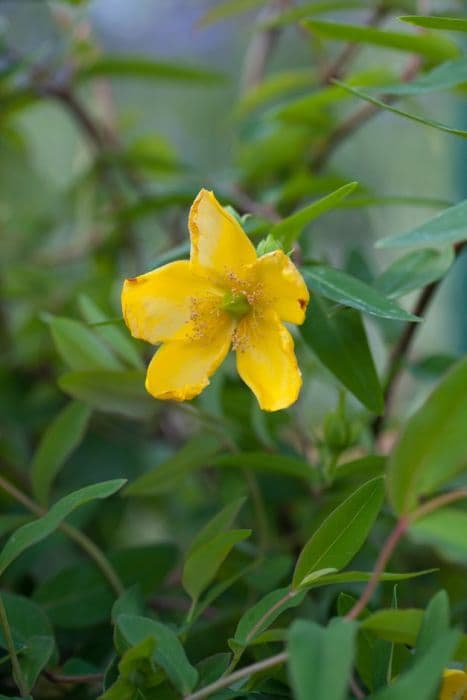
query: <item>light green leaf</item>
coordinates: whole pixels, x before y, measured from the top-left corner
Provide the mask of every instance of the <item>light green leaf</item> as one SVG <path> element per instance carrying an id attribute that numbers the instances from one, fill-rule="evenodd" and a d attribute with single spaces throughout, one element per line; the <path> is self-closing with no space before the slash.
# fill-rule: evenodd
<path id="1" fill-rule="evenodd" d="M 456 508 L 447 507 L 436 510 L 425 516 L 410 527 L 409 533 L 416 542 L 433 546 L 442 558 L 467 565 L 467 543 L 465 535 L 467 531 L 467 512 Z"/>
<path id="2" fill-rule="evenodd" d="M 116 326 L 107 325 L 95 326 L 95 332 L 110 346 L 117 356 L 133 368 L 139 369 L 143 369 L 144 365 L 132 339 L 128 335 L 126 331 Z M 78 300 L 81 313 L 85 321 L 90 324 L 102 324 L 108 320 L 107 316 L 93 300 L 88 295 L 82 294 Z"/>
<path id="3" fill-rule="evenodd" d="M 448 630 L 438 637 L 433 639 L 429 649 L 425 653 L 413 666 L 399 676 L 392 685 L 386 687 L 374 695 L 375 700 L 407 700 L 407 698 L 415 697 L 419 700 L 432 700 L 439 686 L 443 671 L 450 662 L 456 646 L 460 638 L 460 633 L 456 630 Z"/>
<path id="4" fill-rule="evenodd" d="M 343 569 L 360 549 L 367 537 L 380 510 L 384 496 L 384 483 L 382 478 L 378 477 L 365 483 L 330 513 L 303 548 L 297 562 L 293 577 L 293 588 L 297 590 L 303 583 L 304 579 L 315 571 L 326 568 Z"/>
<path id="5" fill-rule="evenodd" d="M 305 88 L 311 89 L 316 81 L 316 77 L 308 67 L 304 69 L 298 69 L 278 72 L 266 77 L 262 82 L 255 86 L 242 96 L 237 106 L 235 111 L 237 118 L 243 118 L 255 110 L 262 107 L 266 104 L 290 92 Z"/>
<path id="6" fill-rule="evenodd" d="M 198 678 L 198 674 L 196 670 L 190 663 L 181 644 L 176 635 L 170 628 L 152 619 L 140 616 L 120 615 L 117 622 L 118 629 L 127 643 L 133 647 L 152 637 L 156 643 L 153 657 L 155 661 L 165 672 L 173 684 L 182 695 L 188 694 L 196 685 Z"/>
<path id="7" fill-rule="evenodd" d="M 173 490 L 179 481 L 192 472 L 205 467 L 214 462 L 215 456 L 222 448 L 222 439 L 211 433 L 202 433 L 190 438 L 181 449 L 162 463 L 144 474 L 129 485 L 124 492 L 125 496 L 145 496 L 165 493 Z"/>
<path id="8" fill-rule="evenodd" d="M 379 240 L 375 245 L 379 248 L 402 247 L 415 247 L 435 245 L 441 246 L 462 241 L 467 238 L 467 199 L 459 203 L 442 211 L 434 217 L 423 224 L 407 232 Z"/>
<path id="9" fill-rule="evenodd" d="M 413 512 L 417 508 L 420 498 L 435 491 L 462 471 L 467 464 L 467 452 L 465 448 L 465 433 L 467 422 L 467 358 L 464 358 L 450 370 L 421 407 L 406 423 L 399 440 L 389 459 L 387 485 L 390 500 L 396 512 L 400 514 Z"/>
<path id="10" fill-rule="evenodd" d="M 294 242 L 300 235 L 304 227 L 312 221 L 328 211 L 336 207 L 338 203 L 356 189 L 358 182 L 350 182 L 339 189 L 289 216 L 273 226 L 270 230 L 270 235 L 280 242 L 285 250 L 289 250 L 292 246 Z"/>
<path id="11" fill-rule="evenodd" d="M 23 551 L 44 539 L 57 529 L 64 519 L 77 508 L 92 500 L 106 498 L 117 492 L 125 483 L 126 479 L 118 479 L 110 481 L 103 482 L 85 487 L 69 494 L 55 503 L 45 515 L 30 523 L 24 525 L 11 535 L 0 553 L 0 576 L 4 571 Z"/>
<path id="12" fill-rule="evenodd" d="M 385 110 L 419 123 L 423 124 L 447 133 L 467 138 L 467 131 L 465 130 L 453 128 L 439 122 L 416 115 L 406 112 L 368 94 L 347 84 L 341 83 L 340 81 L 334 80 L 333 82 L 354 95 Z"/>
<path id="13" fill-rule="evenodd" d="M 366 582 L 370 580 L 373 572 L 351 571 L 336 573 L 325 573 L 314 580 L 308 580 L 310 577 L 306 577 L 303 582 L 303 586 L 308 589 L 327 585 L 351 583 L 362 582 Z M 417 572 L 408 572 L 402 573 L 386 572 L 382 573 L 379 580 L 383 582 L 395 582 L 407 580 L 434 573 L 438 569 L 428 569 Z"/>
<path id="14" fill-rule="evenodd" d="M 178 81 L 211 84 L 216 84 L 224 80 L 222 74 L 203 68 L 182 64 L 159 61 L 140 55 L 127 55 L 121 54 L 115 55 L 107 54 L 98 58 L 91 63 L 78 69 L 75 74 L 75 81 L 80 82 L 99 77 L 114 76 L 121 79 L 126 77 L 174 82 Z"/>
<path id="15" fill-rule="evenodd" d="M 35 453 L 31 468 L 31 477 L 33 493 L 37 500 L 43 504 L 47 504 L 50 488 L 55 477 L 67 459 L 80 443 L 84 436 L 91 413 L 89 407 L 78 402 L 71 402 L 61 411 L 54 421 L 50 423 L 41 440 Z"/>
<path id="16" fill-rule="evenodd" d="M 294 23 L 311 16 L 337 10 L 343 10 L 363 8 L 369 5 L 368 0 L 323 0 L 325 1 L 307 2 L 302 5 L 288 9 L 283 12 L 276 18 L 270 20 L 266 20 L 265 26 L 270 27 L 282 26 Z"/>
<path id="17" fill-rule="evenodd" d="M 236 518 L 246 499 L 241 498 L 233 501 L 228 504 L 207 523 L 195 537 L 186 553 L 186 559 L 190 556 L 200 547 L 206 544 L 220 533 L 227 532 Z"/>
<path id="18" fill-rule="evenodd" d="M 200 26 L 204 27 L 219 21 L 224 20 L 238 14 L 249 11 L 257 7 L 264 6 L 267 2 L 267 0 L 220 0 L 202 16 L 199 22 Z"/>
<path id="19" fill-rule="evenodd" d="M 356 623 L 340 619 L 333 619 L 327 628 L 320 627 L 317 623 L 303 620 L 298 620 L 294 622 L 289 631 L 287 648 L 289 653 L 288 665 L 295 699 L 300 700 L 342 700 L 347 697 L 347 692 L 354 656 L 354 641 L 357 628 Z"/>
<path id="20" fill-rule="evenodd" d="M 271 592 L 267 594 L 243 614 L 238 623 L 233 639 L 229 640 L 229 644 L 234 651 L 246 647 L 267 629 L 271 626 L 276 619 L 284 612 L 289 609 L 296 607 L 303 601 L 306 591 L 294 591 L 289 587 L 285 587 Z"/>
<path id="21" fill-rule="evenodd" d="M 308 482 L 316 477 L 313 467 L 306 461 L 292 456 L 266 452 L 254 451 L 228 455 L 221 455 L 215 458 L 213 462 L 214 467 L 223 467 L 246 468 L 250 470 L 275 474 L 280 474 L 296 478 L 302 478 Z"/>
<path id="22" fill-rule="evenodd" d="M 417 16 L 414 15 L 410 16 L 402 16 L 398 18 L 405 22 L 421 27 L 429 29 L 437 29 L 467 33 L 467 19 L 464 17 L 447 17 L 425 16 Z"/>
<path id="23" fill-rule="evenodd" d="M 236 544 L 248 538 L 251 534 L 251 530 L 232 530 L 232 531 L 221 533 L 212 538 L 206 543 L 197 548 L 192 554 L 187 557 L 184 565 L 182 577 L 182 583 L 185 589 L 193 600 L 197 600 L 201 594 L 212 581 L 221 565 L 232 549 Z"/>
<path id="24" fill-rule="evenodd" d="M 456 57 L 460 54 L 460 49 L 455 43 L 443 36 L 423 34 L 411 34 L 379 29 L 379 28 L 314 20 L 304 20 L 302 25 L 319 36 L 335 40 L 380 46 L 391 49 L 401 50 L 420 55 L 432 61 L 442 61 Z"/>
<path id="25" fill-rule="evenodd" d="M 367 314 L 393 320 L 412 321 L 419 321 L 419 318 L 401 308 L 394 302 L 372 287 L 347 273 L 340 270 L 323 265 L 307 265 L 302 268 L 302 273 L 310 290 L 339 303 L 359 310 Z"/>
<path id="26" fill-rule="evenodd" d="M 387 94 L 396 95 L 420 95 L 450 89 L 458 86 L 467 83 L 467 59 L 463 57 L 452 61 L 448 61 L 421 75 L 417 78 L 408 82 L 397 83 L 393 85 L 381 85 L 374 89 Z"/>
<path id="27" fill-rule="evenodd" d="M 380 414 L 384 407 L 382 391 L 373 360 L 361 316 L 356 310 L 348 308 L 334 309 L 316 293 L 311 299 L 305 321 L 300 330 L 305 340 L 321 361 L 344 386 L 370 410 Z"/>
<path id="28" fill-rule="evenodd" d="M 441 637 L 444 633 L 448 631 L 450 624 L 450 609 L 448 596 L 444 590 L 440 590 L 431 600 L 426 609 L 417 638 L 416 647 L 414 654 L 414 662 L 416 663 L 430 648 L 435 640 Z"/>
<path id="29" fill-rule="evenodd" d="M 97 335 L 89 328 L 81 322 L 73 319 L 48 315 L 46 319 L 50 329 L 56 348 L 62 359 L 70 369 L 78 371 L 99 370 L 118 370 L 124 367 Z"/>
<path id="30" fill-rule="evenodd" d="M 451 246 L 440 251 L 429 249 L 414 251 L 397 260 L 384 271 L 374 282 L 376 288 L 390 298 L 397 298 L 442 278 L 448 271 L 454 259 L 454 252 Z"/>
<path id="31" fill-rule="evenodd" d="M 157 411 L 157 403 L 146 392 L 144 386 L 145 377 L 144 373 L 137 370 L 111 371 L 94 371 L 72 372 L 62 375 L 58 381 L 59 387 L 66 393 L 76 399 L 82 401 L 97 410 L 113 414 L 117 414 L 136 419 L 144 419 L 149 417 Z"/>

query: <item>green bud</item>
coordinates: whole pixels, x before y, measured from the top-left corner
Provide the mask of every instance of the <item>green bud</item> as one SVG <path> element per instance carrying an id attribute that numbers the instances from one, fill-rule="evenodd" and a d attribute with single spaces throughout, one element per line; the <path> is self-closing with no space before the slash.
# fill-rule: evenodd
<path id="1" fill-rule="evenodd" d="M 340 452 L 350 445 L 352 437 L 350 427 L 346 419 L 338 413 L 331 412 L 325 416 L 323 428 L 325 441 L 330 449 L 335 452 Z"/>
<path id="2" fill-rule="evenodd" d="M 221 306 L 222 310 L 228 313 L 237 320 L 238 320 L 248 314 L 251 309 L 251 307 L 245 294 L 241 293 L 236 294 L 230 291 L 225 293 Z"/>
<path id="3" fill-rule="evenodd" d="M 275 251 L 276 250 L 282 250 L 282 245 L 272 234 L 268 234 L 268 236 L 264 239 L 263 239 L 258 243 L 257 250 L 258 255 L 261 256 Z"/>

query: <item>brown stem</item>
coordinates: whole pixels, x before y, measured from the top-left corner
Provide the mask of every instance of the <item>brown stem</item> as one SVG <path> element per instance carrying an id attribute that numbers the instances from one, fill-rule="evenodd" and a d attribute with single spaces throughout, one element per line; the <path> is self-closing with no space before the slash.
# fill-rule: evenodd
<path id="1" fill-rule="evenodd" d="M 442 507 L 450 504 L 467 498 L 467 488 L 463 488 L 458 490 L 442 494 L 421 505 L 418 509 L 411 514 L 410 518 L 411 522 L 414 522 L 436 510 Z"/>
<path id="2" fill-rule="evenodd" d="M 410 521 L 407 516 L 401 516 L 384 544 L 376 563 L 374 570 L 359 599 L 345 617 L 348 620 L 353 620 L 357 618 L 370 600 L 379 582 L 381 576 L 397 544 L 408 528 Z"/>
<path id="3" fill-rule="evenodd" d="M 50 682 L 57 684 L 96 684 L 102 682 L 104 678 L 104 673 L 92 673 L 85 675 L 68 675 L 56 673 L 46 669 L 43 674 Z"/>

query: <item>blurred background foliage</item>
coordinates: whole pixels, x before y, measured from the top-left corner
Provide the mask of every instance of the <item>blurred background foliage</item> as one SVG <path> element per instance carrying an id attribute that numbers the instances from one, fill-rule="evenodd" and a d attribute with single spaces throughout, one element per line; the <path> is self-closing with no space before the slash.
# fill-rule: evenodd
<path id="1" fill-rule="evenodd" d="M 225 587 L 192 626 L 185 647 L 191 662 L 229 651 L 226 644 L 242 612 L 265 594 L 288 583 L 296 554 L 325 516 L 367 479 L 379 475 L 400 428 L 467 345 L 465 255 L 453 261 L 431 253 L 436 271 L 400 293 L 402 306 L 411 311 L 423 284 L 443 278 L 416 338 L 376 448 L 370 426 L 378 399 L 368 395 L 362 404 L 344 387 L 309 339 L 324 309 L 311 304 L 309 325 L 295 341 L 305 382 L 299 402 L 287 413 L 263 414 L 228 360 L 199 399 L 187 405 L 160 404 L 144 393 L 144 367 L 153 349 L 131 338 L 122 323 L 119 296 L 123 279 L 187 255 L 187 213 L 199 188 L 206 187 L 242 216 L 255 244 L 269 232 L 272 223 L 353 180 L 360 186 L 334 209 L 305 228 L 298 260 L 322 260 L 391 295 L 391 281 L 374 282 L 402 254 L 393 248 L 374 249 L 375 240 L 413 228 L 467 195 L 466 141 L 380 110 L 342 132 L 365 103 L 332 82 L 334 77 L 367 92 L 424 74 L 461 55 L 465 37 L 440 32 L 424 50 L 332 40 L 319 21 L 378 27 L 412 37 L 426 36 L 397 16 L 420 14 L 420 3 L 407 0 L 328 2 L 163 0 L 68 2 L 1 0 L 0 5 L 0 291 L 1 295 L 0 440 L 1 476 L 43 507 L 85 485 L 123 477 L 129 482 L 121 494 L 99 505 L 91 501 L 68 519 L 107 552 L 125 587 L 138 583 L 147 603 L 162 621 L 181 624 L 191 604 L 180 583 L 182 555 L 209 518 L 234 499 L 247 497 L 237 521 L 254 534 L 236 545 L 215 576 Z M 2 590 L 32 599 L 31 619 L 43 614 L 54 627 L 58 650 L 44 661 L 60 675 L 100 673 L 111 660 L 110 611 L 115 595 L 68 532 L 56 532 L 12 563 L 2 578 Z M 393 571 L 440 568 L 438 572 L 398 587 L 401 607 L 422 607 L 439 587 L 448 589 L 457 622 L 465 616 L 465 571 L 467 547 L 455 521 L 418 529 L 393 558 Z M 446 124 L 466 124 L 465 76 L 447 91 L 421 90 L 398 99 L 400 108 Z M 404 331 L 404 323 L 367 315 L 365 324 L 379 376 L 384 374 L 390 349 Z M 323 624 L 335 611 L 338 591 L 356 595 L 359 583 L 325 587 L 301 603 L 305 615 Z M 34 697 L 95 697 L 95 686 L 59 682 L 52 671 L 40 679 Z M 29 518 L 17 498 L 0 489 L 0 538 Z M 370 571 L 392 515 L 385 509 L 353 568 Z M 464 3 L 432 1 L 428 11 L 461 16 Z M 0 691 L 12 693 L 8 664 L 0 667 Z M 378 592 L 380 605 L 390 607 L 393 593 L 389 582 Z M 252 660 L 265 656 L 275 640 L 247 651 Z M 340 473 L 336 466 L 366 457 L 367 461 Z M 153 697 L 180 697 L 163 685 Z M 16 599 L 6 599 L 13 618 Z M 298 22 L 311 16 L 311 27 Z"/>

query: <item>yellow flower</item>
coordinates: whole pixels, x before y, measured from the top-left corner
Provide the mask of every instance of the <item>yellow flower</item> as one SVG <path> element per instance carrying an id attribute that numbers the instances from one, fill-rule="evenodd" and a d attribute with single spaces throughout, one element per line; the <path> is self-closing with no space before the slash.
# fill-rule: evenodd
<path id="1" fill-rule="evenodd" d="M 461 670 L 445 670 L 443 674 L 443 680 L 439 700 L 467 700 L 467 674 Z"/>
<path id="2" fill-rule="evenodd" d="M 122 304 L 124 319 L 133 336 L 161 346 L 149 364 L 146 380 L 146 390 L 158 399 L 188 400 L 198 395 L 209 383 L 209 379 L 225 358 L 231 346 L 237 351 L 237 371 L 256 396 L 262 409 L 272 411 L 288 407 L 297 399 L 301 385 L 301 374 L 296 361 L 292 336 L 282 322 L 302 324 L 310 295 L 302 277 L 287 255 L 278 250 L 258 258 L 253 245 L 236 220 L 218 202 L 212 192 L 202 189 L 190 209 L 189 224 L 191 243 L 191 257 L 189 261 L 176 261 L 137 277 L 125 280 L 122 292 Z"/>

